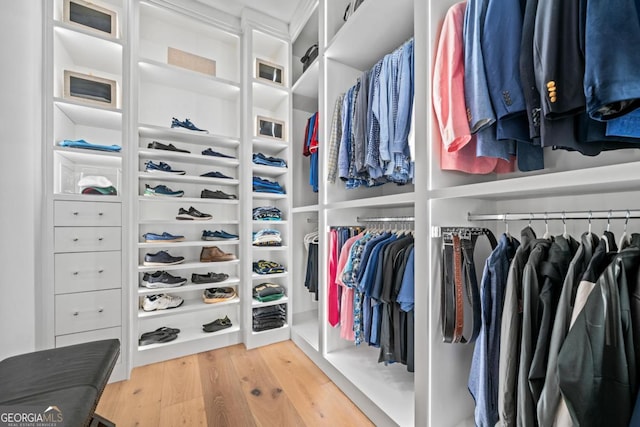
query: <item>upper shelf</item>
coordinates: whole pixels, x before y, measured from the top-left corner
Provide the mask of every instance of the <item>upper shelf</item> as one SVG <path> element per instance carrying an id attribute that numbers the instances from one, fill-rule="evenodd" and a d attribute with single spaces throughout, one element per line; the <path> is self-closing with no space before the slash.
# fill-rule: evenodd
<path id="1" fill-rule="evenodd" d="M 291 91 L 296 95 L 304 96 L 309 98 L 316 99 L 318 98 L 318 89 L 319 83 L 318 79 L 319 73 L 319 61 L 316 59 L 294 84 Z"/>
<path id="2" fill-rule="evenodd" d="M 114 75 L 118 75 L 122 74 L 122 64 L 123 46 L 121 40 L 107 37 L 90 32 L 62 22 L 54 22 L 54 29 L 57 40 L 60 42 L 59 46 L 65 50 L 67 55 L 75 66 L 81 66 L 109 73 Z"/>
<path id="3" fill-rule="evenodd" d="M 325 51 L 326 57 L 363 71 L 369 69 L 386 54 L 391 52 L 413 35 L 414 21 L 414 15 L 413 0 L 368 0 L 363 3 L 341 28 L 329 43 Z"/>
<path id="4" fill-rule="evenodd" d="M 225 99 L 234 99 L 238 97 L 240 93 L 240 87 L 238 83 L 170 65 L 149 59 L 144 59 L 139 61 L 140 71 L 142 81 L 149 81 L 183 90 Z"/>
<path id="5" fill-rule="evenodd" d="M 254 78 L 253 85 L 253 102 L 255 106 L 271 111 L 277 111 L 280 107 L 288 98 L 290 91 L 286 87 L 263 81 Z"/>
<path id="6" fill-rule="evenodd" d="M 61 111 L 75 124 L 106 129 L 121 130 L 122 126 L 122 110 L 102 107 L 98 106 L 90 106 L 74 100 L 67 100 L 60 98 L 54 98 L 54 102 L 57 107 Z"/>
<path id="7" fill-rule="evenodd" d="M 146 124 L 140 124 L 139 128 L 139 135 L 143 137 L 179 141 L 203 145 L 223 147 L 236 148 L 240 143 L 239 139 L 231 137 L 209 134 L 179 129 L 169 128 Z"/>

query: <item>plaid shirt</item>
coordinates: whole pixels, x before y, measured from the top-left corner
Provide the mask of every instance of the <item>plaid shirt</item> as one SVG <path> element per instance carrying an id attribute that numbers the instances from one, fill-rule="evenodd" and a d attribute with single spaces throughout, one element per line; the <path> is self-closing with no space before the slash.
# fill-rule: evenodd
<path id="1" fill-rule="evenodd" d="M 336 101 L 332 118 L 331 133 L 329 140 L 328 155 L 328 170 L 327 181 L 330 183 L 335 183 L 338 166 L 338 154 L 339 144 L 342 137 L 342 122 L 341 118 L 342 114 L 342 107 L 345 94 L 341 94 Z"/>

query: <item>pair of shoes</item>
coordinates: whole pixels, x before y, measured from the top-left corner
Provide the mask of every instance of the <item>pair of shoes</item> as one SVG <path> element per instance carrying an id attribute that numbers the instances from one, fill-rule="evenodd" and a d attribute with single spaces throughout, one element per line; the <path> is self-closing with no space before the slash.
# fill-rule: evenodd
<path id="1" fill-rule="evenodd" d="M 163 310 L 167 309 L 176 308 L 182 305 L 184 301 L 182 297 L 165 294 L 161 294 L 157 295 L 149 295 L 145 296 L 142 304 L 142 308 L 145 312 L 159 310 Z"/>
<path id="2" fill-rule="evenodd" d="M 228 279 L 228 274 L 222 273 L 218 273 L 210 272 L 206 274 L 201 274 L 193 273 L 191 277 L 191 282 L 195 284 L 216 283 L 224 281 Z"/>
<path id="3" fill-rule="evenodd" d="M 207 189 L 203 189 L 201 193 L 201 198 L 222 199 L 229 199 L 233 200 L 238 199 L 236 195 L 224 193 L 224 192 L 219 190 L 213 191 Z"/>
<path id="4" fill-rule="evenodd" d="M 190 151 L 182 149 L 180 149 L 171 144 L 166 145 L 154 140 L 153 142 L 148 144 L 148 148 L 169 151 L 185 153 L 190 153 Z"/>
<path id="5" fill-rule="evenodd" d="M 152 173 L 167 173 L 181 175 L 185 175 L 187 172 L 180 170 L 173 170 L 171 166 L 164 162 L 160 162 L 157 164 L 152 161 L 147 161 L 145 164 L 145 171 Z"/>
<path id="6" fill-rule="evenodd" d="M 144 273 L 142 281 L 142 286 L 152 289 L 159 288 L 169 288 L 178 287 L 183 285 L 188 281 L 181 277 L 174 276 L 165 271 L 157 271 L 153 273 Z"/>
<path id="7" fill-rule="evenodd" d="M 212 220 L 212 215 L 205 213 L 203 213 L 192 207 L 187 210 L 179 207 L 179 212 L 175 219 L 179 220 Z"/>
<path id="8" fill-rule="evenodd" d="M 160 242 L 174 242 L 185 241 L 184 236 L 180 235 L 173 235 L 167 232 L 163 232 L 162 234 L 151 233 L 147 233 L 143 234 L 145 242 L 155 243 Z"/>
<path id="9" fill-rule="evenodd" d="M 234 289 L 230 287 L 222 287 L 218 288 L 209 288 L 204 290 L 203 295 L 203 301 L 208 304 L 221 302 L 229 300 L 235 297 L 236 293 Z"/>
<path id="10" fill-rule="evenodd" d="M 236 258 L 235 254 L 231 253 L 226 253 L 216 246 L 210 247 L 203 247 L 201 251 L 200 258 L 200 262 L 218 262 L 235 260 Z"/>
<path id="11" fill-rule="evenodd" d="M 160 343 L 164 343 L 172 341 L 176 339 L 181 329 L 165 327 L 162 327 L 150 332 L 146 332 L 142 334 L 139 340 L 139 346 L 141 346 Z"/>
<path id="12" fill-rule="evenodd" d="M 174 191 L 165 185 L 160 184 L 154 187 L 152 187 L 147 184 L 145 184 L 144 196 L 159 197 L 181 197 L 185 194 L 183 190 Z"/>
<path id="13" fill-rule="evenodd" d="M 206 133 L 210 133 L 207 130 L 201 129 L 195 126 L 188 118 L 183 121 L 181 121 L 174 117 L 175 118 L 172 118 L 171 128 L 188 129 L 186 130 L 195 131 Z"/>
<path id="14" fill-rule="evenodd" d="M 202 151 L 202 155 L 212 156 L 217 157 L 226 158 L 235 159 L 235 157 L 218 152 L 215 151 L 210 148 L 208 148 Z"/>
<path id="15" fill-rule="evenodd" d="M 201 239 L 206 241 L 227 240 L 238 239 L 239 236 L 234 234 L 229 233 L 223 230 L 221 231 L 216 230 L 216 231 L 203 230 Z"/>
<path id="16" fill-rule="evenodd" d="M 146 253 L 144 260 L 144 266 L 157 266 L 174 265 L 179 264 L 183 262 L 185 258 L 181 256 L 176 257 L 172 256 L 166 251 L 160 251 L 154 254 Z"/>
<path id="17" fill-rule="evenodd" d="M 232 179 L 232 177 L 228 176 L 225 175 L 220 172 L 216 171 L 212 171 L 199 175 L 202 177 L 216 178 L 227 179 Z"/>
<path id="18" fill-rule="evenodd" d="M 228 328 L 232 326 L 231 320 L 226 316 L 222 319 L 217 319 L 209 323 L 203 325 L 203 332 L 216 332 Z"/>

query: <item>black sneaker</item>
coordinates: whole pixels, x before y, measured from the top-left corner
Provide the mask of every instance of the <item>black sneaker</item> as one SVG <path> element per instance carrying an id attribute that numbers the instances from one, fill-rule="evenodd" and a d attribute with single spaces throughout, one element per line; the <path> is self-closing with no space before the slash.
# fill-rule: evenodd
<path id="1" fill-rule="evenodd" d="M 212 220 L 212 215 L 205 213 L 203 213 L 192 207 L 190 207 L 188 211 L 182 208 L 179 208 L 179 212 L 175 219 L 182 220 Z"/>
<path id="2" fill-rule="evenodd" d="M 148 252 L 144 258 L 144 266 L 152 266 L 175 265 L 184 262 L 185 258 L 181 256 L 176 257 L 172 256 L 166 251 L 160 251 L 154 254 Z"/>
<path id="3" fill-rule="evenodd" d="M 153 289 L 158 288 L 167 288 L 178 287 L 183 285 L 188 281 L 184 278 L 174 276 L 164 271 L 157 271 L 153 273 L 145 273 L 142 280 L 142 286 Z"/>
<path id="4" fill-rule="evenodd" d="M 193 273 L 191 277 L 192 283 L 197 284 L 212 283 L 216 283 L 224 281 L 228 279 L 228 274 L 222 273 L 217 273 L 211 272 L 206 274 L 199 274 Z"/>
<path id="5" fill-rule="evenodd" d="M 222 199 L 229 199 L 233 200 L 238 199 L 236 195 L 224 193 L 224 192 L 219 190 L 213 191 L 207 189 L 203 189 L 201 193 L 201 198 Z"/>
<path id="6" fill-rule="evenodd" d="M 153 142 L 148 144 L 148 148 L 152 149 L 156 149 L 170 151 L 185 153 L 190 153 L 190 151 L 182 149 L 179 149 L 172 144 L 163 144 L 157 141 L 153 141 Z"/>

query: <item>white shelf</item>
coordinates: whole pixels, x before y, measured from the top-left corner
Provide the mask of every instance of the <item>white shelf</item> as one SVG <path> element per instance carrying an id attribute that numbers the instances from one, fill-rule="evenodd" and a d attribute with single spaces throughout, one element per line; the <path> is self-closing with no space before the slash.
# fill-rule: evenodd
<path id="1" fill-rule="evenodd" d="M 317 351 L 319 342 L 319 328 L 318 313 L 313 311 L 313 317 L 309 316 L 310 317 L 300 321 L 296 321 L 296 314 L 293 315 L 294 320 L 292 326 L 292 333 L 296 334 L 303 339 Z"/>
<path id="2" fill-rule="evenodd" d="M 200 95 L 204 95 L 226 99 L 236 99 L 240 93 L 240 86 L 238 83 L 174 66 L 149 59 L 144 59 L 139 62 L 141 82 L 150 81 L 158 84 L 192 92 Z"/>
<path id="3" fill-rule="evenodd" d="M 252 308 L 264 307 L 282 304 L 285 304 L 289 302 L 289 298 L 285 295 L 280 299 L 273 301 L 265 302 L 261 302 L 257 300 L 253 299 L 252 300 Z"/>
<path id="4" fill-rule="evenodd" d="M 59 22 L 54 22 L 54 33 L 72 59 L 75 66 L 82 66 L 105 73 L 122 76 L 122 64 L 123 44 L 121 40 L 114 38 L 105 37 L 96 33 L 90 32 L 68 24 Z"/>
<path id="5" fill-rule="evenodd" d="M 409 192 L 407 193 L 402 193 L 398 194 L 374 197 L 369 198 L 355 199 L 345 201 L 329 203 L 326 205 L 326 209 L 337 209 L 360 208 L 368 208 L 383 207 L 387 208 L 396 207 L 409 207 L 414 205 L 414 192 Z"/>
<path id="6" fill-rule="evenodd" d="M 269 279 L 284 278 L 288 276 L 288 272 L 286 270 L 284 273 L 270 274 L 265 274 L 263 275 L 255 273 L 252 273 L 252 280 L 263 280 L 268 281 Z"/>
<path id="7" fill-rule="evenodd" d="M 198 328 L 191 331 L 183 330 L 179 333 L 176 339 L 167 343 L 150 344 L 143 346 L 138 346 L 138 351 L 142 352 L 156 349 L 160 349 L 173 346 L 179 346 L 192 341 L 210 339 L 217 336 L 230 334 L 239 332 L 241 328 L 237 325 L 233 325 L 230 327 L 217 332 L 207 333 Z"/>
<path id="8" fill-rule="evenodd" d="M 216 178 L 212 178 L 190 175 L 181 175 L 158 172 L 160 173 L 140 172 L 138 177 L 142 180 L 148 180 L 172 182 L 187 183 L 196 183 L 216 185 L 221 185 L 234 186 L 239 184 L 239 180 L 235 179 Z"/>
<path id="9" fill-rule="evenodd" d="M 239 138 L 224 136 L 210 134 L 183 129 L 158 126 L 147 124 L 140 124 L 138 128 L 139 134 L 142 137 L 176 141 L 196 144 L 213 147 L 220 147 L 237 148 L 240 143 Z"/>
<path id="10" fill-rule="evenodd" d="M 207 221 L 184 220 L 168 219 L 169 220 L 161 219 L 149 219 L 138 221 L 138 224 L 143 225 L 195 225 L 199 224 L 208 226 L 204 228 L 210 228 L 214 225 L 238 225 L 239 221 L 235 220 L 225 221 L 217 221 L 214 219 Z"/>
<path id="11" fill-rule="evenodd" d="M 138 248 L 162 248 L 185 247 L 193 247 L 218 246 L 223 246 L 238 245 L 240 241 L 238 238 L 234 240 L 222 241 L 202 241 L 204 240 L 194 241 L 169 242 L 163 243 L 164 242 L 154 243 L 142 242 L 138 243 Z"/>
<path id="12" fill-rule="evenodd" d="M 143 158 L 157 160 L 165 160 L 163 161 L 171 160 L 180 162 L 197 163 L 199 164 L 231 167 L 235 168 L 239 166 L 239 161 L 236 159 L 225 158 L 198 154 L 193 154 L 154 149 L 140 149 L 138 152 L 140 157 Z"/>
<path id="13" fill-rule="evenodd" d="M 253 105 L 260 108 L 271 111 L 277 111 L 283 103 L 287 101 L 290 93 L 289 89 L 284 87 L 254 79 L 253 84 Z"/>
<path id="14" fill-rule="evenodd" d="M 240 302 L 240 298 L 236 296 L 230 300 L 211 304 L 204 303 L 202 299 L 185 300 L 181 306 L 176 308 L 146 312 L 139 308 L 138 317 L 141 318 L 151 318 L 169 316 L 175 314 L 182 314 L 201 311 L 205 311 L 214 308 L 237 304 Z M 165 293 L 170 294 L 171 290 L 161 290 L 156 294 L 161 294 Z"/>
<path id="15" fill-rule="evenodd" d="M 226 204 L 231 205 L 238 204 L 239 200 L 219 199 L 199 198 L 177 197 L 148 196 L 139 196 L 139 201 L 150 202 L 180 202 L 184 204 L 191 203 L 221 204 Z M 195 221 L 185 220 L 182 222 L 209 222 L 207 221 Z"/>
<path id="16" fill-rule="evenodd" d="M 307 69 L 299 78 L 292 87 L 292 91 L 294 95 L 298 95 L 313 99 L 318 99 L 319 75 L 319 61 L 317 57 L 312 64 Z"/>
<path id="17" fill-rule="evenodd" d="M 75 201 L 98 202 L 122 202 L 122 197 L 119 195 L 114 196 L 112 195 L 92 195 L 76 194 L 58 193 L 54 193 L 53 199 L 59 201 Z"/>
<path id="18" fill-rule="evenodd" d="M 285 194 L 263 193 L 257 192 L 253 192 L 253 199 L 264 200 L 277 200 L 286 199 L 289 195 Z"/>
<path id="19" fill-rule="evenodd" d="M 68 100 L 55 97 L 54 103 L 74 124 L 83 126 L 107 129 L 118 130 L 122 130 L 122 110 L 97 106 L 92 106 L 73 100 Z"/>
<path id="20" fill-rule="evenodd" d="M 378 60 L 382 59 L 384 55 L 393 51 L 413 35 L 414 9 L 414 0 L 366 0 L 338 31 L 326 48 L 324 56 L 363 71 L 370 69 Z"/>
<path id="21" fill-rule="evenodd" d="M 213 269 L 219 266 L 225 266 L 238 264 L 240 261 L 236 259 L 231 261 L 211 262 L 189 262 L 175 265 L 157 266 L 150 266 L 138 265 L 138 272 L 146 272 L 162 270 L 163 271 L 174 271 L 196 269 L 202 269 L 204 268 Z"/>
<path id="22" fill-rule="evenodd" d="M 87 165 L 92 165 L 112 167 L 116 167 L 120 168 L 122 165 L 122 154 L 119 152 L 111 152 L 87 149 L 54 146 L 53 150 L 55 154 L 59 155 L 74 163 L 79 163 Z"/>
<path id="23" fill-rule="evenodd" d="M 288 249 L 288 246 L 268 246 L 264 247 L 258 246 L 253 246 L 252 244 L 252 249 L 256 254 L 264 252 L 285 251 Z"/>
<path id="24" fill-rule="evenodd" d="M 185 284 L 181 286 L 172 288 L 149 289 L 144 287 L 138 287 L 138 295 L 142 296 L 147 295 L 151 295 L 164 293 L 177 294 L 198 290 L 202 290 L 217 287 L 235 287 L 240 283 L 240 279 L 236 277 L 230 277 L 230 278 L 222 282 L 202 284 L 195 284 L 189 281 Z"/>
<path id="25" fill-rule="evenodd" d="M 262 165 L 253 164 L 253 174 L 260 176 L 268 176 L 272 177 L 279 176 L 286 174 L 290 170 L 286 167 L 277 167 Z"/>
<path id="26" fill-rule="evenodd" d="M 254 149 L 259 151 L 266 150 L 273 152 L 278 152 L 283 150 L 289 148 L 289 144 L 288 142 L 275 139 L 266 138 L 258 137 L 254 137 L 252 142 Z"/>
<path id="27" fill-rule="evenodd" d="M 291 212 L 295 214 L 298 213 L 311 213 L 316 212 L 316 214 L 319 210 L 319 206 L 320 205 L 316 204 L 315 205 L 311 205 L 295 207 L 291 209 Z"/>
<path id="28" fill-rule="evenodd" d="M 270 221 L 264 220 L 252 220 L 253 224 L 262 226 L 281 225 L 285 225 L 287 224 L 287 220 Z"/>

